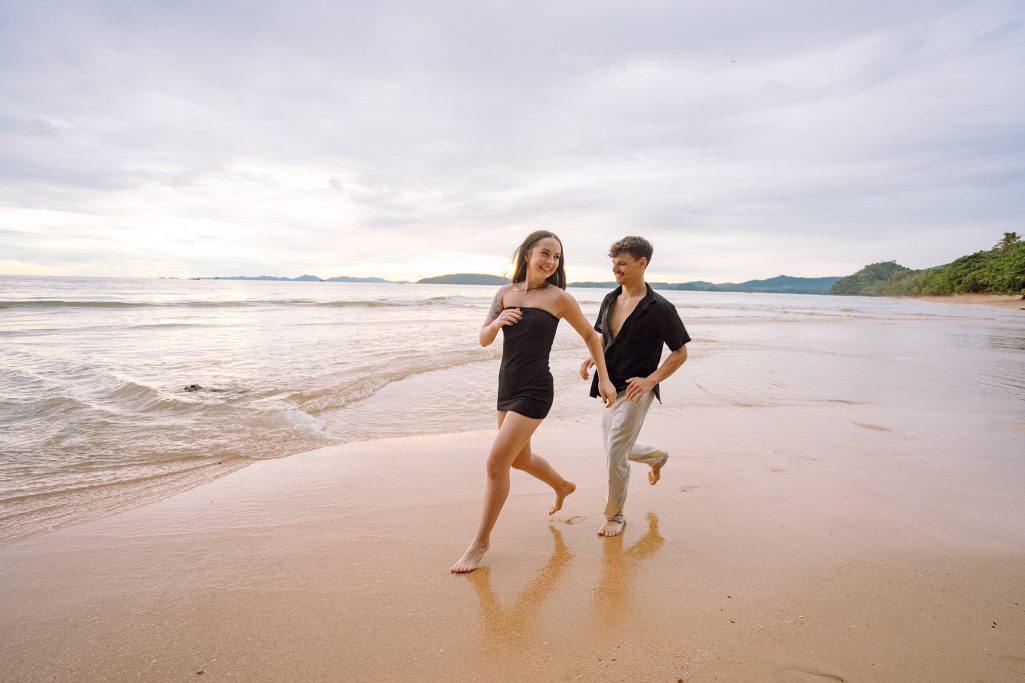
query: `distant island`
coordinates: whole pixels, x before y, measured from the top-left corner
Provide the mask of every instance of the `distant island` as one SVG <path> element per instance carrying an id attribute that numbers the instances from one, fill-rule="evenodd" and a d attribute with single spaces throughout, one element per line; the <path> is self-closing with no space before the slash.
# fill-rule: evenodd
<path id="1" fill-rule="evenodd" d="M 508 283 L 509 279 L 504 277 L 486 274 L 457 273 L 425 278 L 418 280 L 416 284 L 451 284 L 474 285 L 499 285 Z"/>
<path id="2" fill-rule="evenodd" d="M 1010 295 L 1025 293 L 1025 244 L 1016 232 L 1006 232 L 1001 240 L 988 250 L 961 257 L 948 264 L 916 271 L 892 261 L 869 264 L 857 272 L 836 282 L 827 293 L 835 295 L 884 296 L 937 296 L 963 294 L 997 294 Z"/>
<path id="3" fill-rule="evenodd" d="M 809 278 L 780 275 L 772 278 L 760 280 L 751 280 L 740 283 L 725 283 L 717 284 L 705 281 L 695 281 L 680 283 L 649 282 L 653 289 L 687 291 L 731 292 L 770 293 L 826 294 L 841 277 L 829 277 Z M 613 288 L 617 286 L 615 282 L 575 282 L 568 285 L 572 287 Z"/>
<path id="4" fill-rule="evenodd" d="M 825 294 L 840 277 L 807 278 L 784 276 L 779 276 L 764 280 L 752 280 L 737 284 L 733 283 L 716 284 L 702 281 L 679 283 L 650 282 L 653 289 L 670 290 L 736 292 L 757 292 Z M 494 275 L 458 273 L 420 279 L 417 284 L 501 285 L 509 282 L 508 278 Z M 567 284 L 570 287 L 613 289 L 617 286 L 615 282 L 574 282 Z"/>
<path id="5" fill-rule="evenodd" d="M 814 294 L 878 296 L 937 296 L 972 293 L 991 294 L 1025 294 L 1025 244 L 1017 232 L 1007 232 L 991 249 L 961 257 L 946 265 L 918 270 L 911 269 L 892 261 L 869 264 L 854 274 L 844 277 L 797 277 L 782 275 L 772 278 L 734 283 L 715 283 L 704 281 L 678 283 L 650 282 L 653 289 L 685 291 Z M 194 280 L 224 280 L 409 284 L 376 277 L 337 276 L 325 279 L 306 274 L 295 278 L 272 276 L 223 276 L 190 278 Z M 475 273 L 455 273 L 420 279 L 415 284 L 498 285 L 509 283 L 508 278 L 496 275 Z M 584 281 L 569 283 L 569 287 L 613 289 L 617 284 L 610 281 L 599 282 Z"/>
<path id="6" fill-rule="evenodd" d="M 719 284 L 703 281 L 679 283 L 651 282 L 654 289 L 694 291 L 825 294 L 841 277 L 802 278 L 781 275 L 773 278 L 747 281 L 740 283 L 723 283 Z M 306 274 L 295 278 L 272 276 L 232 276 L 194 277 L 193 280 L 230 280 L 263 281 L 380 283 L 396 283 L 379 277 L 355 277 L 341 276 L 324 279 L 314 275 Z M 497 285 L 508 284 L 509 278 L 497 275 L 476 273 L 455 273 L 419 279 L 415 284 Z M 570 287 L 613 289 L 617 286 L 614 281 L 602 282 L 569 282 Z"/>
<path id="7" fill-rule="evenodd" d="M 348 282 L 371 283 L 386 283 L 391 281 L 377 277 L 361 277 L 339 276 L 324 279 L 314 275 L 307 274 L 293 278 L 274 276 L 224 276 L 194 277 L 189 279 L 196 280 L 233 280 L 256 281 L 282 281 L 305 282 Z"/>

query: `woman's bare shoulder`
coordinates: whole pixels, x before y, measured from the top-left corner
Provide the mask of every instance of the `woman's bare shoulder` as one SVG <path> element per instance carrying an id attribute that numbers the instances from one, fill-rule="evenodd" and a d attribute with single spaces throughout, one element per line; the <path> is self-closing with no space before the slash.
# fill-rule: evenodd
<path id="1" fill-rule="evenodd" d="M 492 318 L 496 317 L 506 306 L 505 303 L 505 298 L 512 290 L 512 284 L 511 283 L 499 287 L 494 296 L 489 313 Z"/>
<path id="2" fill-rule="evenodd" d="M 556 291 L 560 301 L 565 302 L 576 302 L 575 297 L 570 293 L 564 289 L 556 288 Z"/>
<path id="3" fill-rule="evenodd" d="M 496 292 L 495 297 L 500 300 L 512 291 L 513 291 L 514 287 L 513 283 L 509 283 L 504 285 L 500 286 Z"/>
<path id="4" fill-rule="evenodd" d="M 554 288 L 555 290 L 552 300 L 555 305 L 559 310 L 562 315 L 567 311 L 578 305 L 576 299 L 567 291 L 560 288 Z"/>

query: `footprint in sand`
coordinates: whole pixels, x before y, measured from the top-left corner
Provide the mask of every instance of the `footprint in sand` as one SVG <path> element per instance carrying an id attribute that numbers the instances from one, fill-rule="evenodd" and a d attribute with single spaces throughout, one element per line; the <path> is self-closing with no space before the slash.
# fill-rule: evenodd
<path id="1" fill-rule="evenodd" d="M 685 494 L 701 488 L 700 486 L 690 485 L 679 486 L 679 490 L 680 494 Z M 669 498 L 673 500 L 680 499 L 682 495 L 674 495 Z"/>
<path id="2" fill-rule="evenodd" d="M 893 431 L 892 429 L 887 427 L 871 423 L 857 422 L 853 422 L 854 425 L 867 429 L 875 431 Z"/>
<path id="3" fill-rule="evenodd" d="M 559 521 L 564 524 L 569 525 L 575 525 L 585 521 L 589 517 L 581 515 L 576 515 L 578 516 L 574 516 L 560 519 Z"/>
<path id="4" fill-rule="evenodd" d="M 846 683 L 846 679 L 838 675 L 828 673 L 800 667 L 786 667 L 776 671 L 774 680 L 778 683 Z"/>

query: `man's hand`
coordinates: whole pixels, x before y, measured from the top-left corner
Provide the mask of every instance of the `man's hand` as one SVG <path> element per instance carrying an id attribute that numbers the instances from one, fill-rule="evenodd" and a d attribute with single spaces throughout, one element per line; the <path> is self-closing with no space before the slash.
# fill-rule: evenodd
<path id="1" fill-rule="evenodd" d="M 595 365 L 593 358 L 589 357 L 584 361 L 583 361 L 580 367 L 580 375 L 582 379 L 587 380 L 589 379 L 589 369 Z"/>
<path id="2" fill-rule="evenodd" d="M 654 388 L 656 382 L 648 378 L 641 378 L 635 377 L 627 380 L 627 385 L 626 396 L 628 400 L 639 403 L 642 397 Z"/>

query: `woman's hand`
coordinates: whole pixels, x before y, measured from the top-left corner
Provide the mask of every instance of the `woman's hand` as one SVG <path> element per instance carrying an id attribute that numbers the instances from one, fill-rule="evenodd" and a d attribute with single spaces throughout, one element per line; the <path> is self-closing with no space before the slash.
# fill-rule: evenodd
<path id="1" fill-rule="evenodd" d="M 522 318 L 522 311 L 518 308 L 505 309 L 492 321 L 491 326 L 495 327 L 496 329 L 515 324 Z"/>
<path id="2" fill-rule="evenodd" d="M 617 392 L 614 385 L 611 381 L 606 379 L 607 380 L 600 380 L 598 389 L 603 402 L 607 407 L 611 407 L 617 397 Z"/>
<path id="3" fill-rule="evenodd" d="M 517 323 L 522 315 L 520 308 L 513 308 L 503 309 L 503 293 L 509 290 L 510 286 L 507 285 L 499 289 L 495 295 L 488 313 L 479 331 L 479 341 L 482 347 L 487 347 L 494 342 L 501 328 Z"/>

